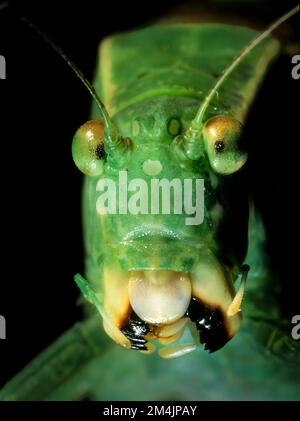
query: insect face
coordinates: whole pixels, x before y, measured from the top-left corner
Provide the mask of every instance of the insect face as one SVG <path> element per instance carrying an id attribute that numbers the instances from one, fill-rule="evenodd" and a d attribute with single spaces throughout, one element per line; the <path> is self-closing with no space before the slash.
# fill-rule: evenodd
<path id="1" fill-rule="evenodd" d="M 174 146 L 174 140 L 189 123 L 188 119 L 196 111 L 192 108 L 181 115 L 167 109 L 168 100 L 155 103 L 160 112 L 153 111 L 147 103 L 148 114 L 138 110 L 128 109 L 126 122 L 115 119 L 120 134 L 114 148 L 107 146 L 106 133 L 101 122 L 89 121 L 77 131 L 73 143 L 73 156 L 78 167 L 87 174 L 94 191 L 89 193 L 94 213 L 93 226 L 100 234 L 105 247 L 101 259 L 103 291 L 104 323 L 105 331 L 121 345 L 149 352 L 153 350 L 152 341 L 157 340 L 162 344 L 175 342 L 188 330 L 196 342 L 200 331 L 200 340 L 209 351 L 215 351 L 224 345 L 236 332 L 241 323 L 240 302 L 233 306 L 235 291 L 233 284 L 236 277 L 236 266 L 229 266 L 217 255 L 218 242 L 216 226 L 231 223 L 223 211 L 222 200 L 218 204 L 219 212 L 215 212 L 218 199 L 218 182 L 211 183 L 210 174 L 217 168 L 219 172 L 229 171 L 227 162 L 215 161 L 221 152 L 230 157 L 238 142 L 240 127 L 233 119 L 222 117 L 211 119 L 204 128 L 204 146 L 202 156 L 197 160 L 187 160 L 183 163 Z M 186 180 L 203 180 L 207 197 L 202 196 L 203 218 L 200 224 L 187 224 L 187 220 L 196 214 L 199 192 L 196 187 L 188 192 L 190 202 L 186 201 Z M 131 146 L 115 166 L 115 152 L 126 144 Z M 165 357 L 170 357 L 173 351 L 168 352 L 164 349 L 159 352 Z M 176 355 L 187 352 L 186 343 L 180 352 L 176 347 Z M 193 350 L 195 345 L 189 344 L 189 350 Z"/>

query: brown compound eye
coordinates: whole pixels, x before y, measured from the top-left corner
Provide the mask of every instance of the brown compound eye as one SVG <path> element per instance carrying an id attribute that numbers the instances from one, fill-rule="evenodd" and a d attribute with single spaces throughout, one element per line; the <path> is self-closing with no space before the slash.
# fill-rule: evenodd
<path id="1" fill-rule="evenodd" d="M 203 131 L 203 135 L 206 152 L 211 166 L 217 173 L 225 175 L 231 174 L 239 170 L 245 163 L 247 159 L 247 152 L 241 146 L 240 141 L 242 130 L 242 124 L 237 120 L 228 116 L 217 116 L 208 120 L 205 125 Z"/>
<path id="2" fill-rule="evenodd" d="M 104 141 L 104 123 L 100 120 L 89 120 L 78 129 L 73 138 L 72 149 L 72 153 L 73 159 L 76 165 L 85 175 L 92 176 L 96 176 L 101 174 L 103 170 Z"/>

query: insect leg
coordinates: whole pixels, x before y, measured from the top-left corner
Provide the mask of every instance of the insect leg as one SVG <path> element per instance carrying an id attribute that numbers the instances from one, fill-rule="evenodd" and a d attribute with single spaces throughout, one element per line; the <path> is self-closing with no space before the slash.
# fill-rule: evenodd
<path id="1" fill-rule="evenodd" d="M 0 390 L 0 401 L 41 401 L 54 399 L 59 400 L 67 399 L 70 400 L 77 400 L 85 396 L 90 386 L 89 378 L 85 377 L 83 373 L 85 369 L 94 359 L 101 358 L 110 350 L 111 345 L 106 336 L 99 334 L 99 318 L 97 314 L 87 320 L 77 323 L 68 330 L 59 338 L 32 361 Z M 85 382 L 81 381 L 84 376 Z"/>

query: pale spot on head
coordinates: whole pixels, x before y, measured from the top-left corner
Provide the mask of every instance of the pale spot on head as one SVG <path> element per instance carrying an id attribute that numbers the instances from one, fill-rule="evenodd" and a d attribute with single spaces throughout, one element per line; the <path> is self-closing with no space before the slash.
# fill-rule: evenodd
<path id="1" fill-rule="evenodd" d="M 138 135 L 140 131 L 140 126 L 138 121 L 136 120 L 135 119 L 132 123 L 132 135 L 134 136 L 138 136 Z"/>
<path id="2" fill-rule="evenodd" d="M 160 161 L 158 160 L 153 160 L 149 159 L 143 162 L 143 169 L 144 173 L 150 176 L 155 176 L 159 174 L 162 170 L 162 165 Z"/>
<path id="3" fill-rule="evenodd" d="M 180 122 L 176 119 L 174 118 L 170 120 L 168 128 L 169 133 L 174 136 L 178 134 L 180 130 Z"/>

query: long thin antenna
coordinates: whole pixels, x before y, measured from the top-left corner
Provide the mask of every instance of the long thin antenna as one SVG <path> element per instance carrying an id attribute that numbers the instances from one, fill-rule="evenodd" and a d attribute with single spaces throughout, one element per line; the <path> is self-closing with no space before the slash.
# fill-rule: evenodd
<path id="1" fill-rule="evenodd" d="M 204 116 L 209 104 L 219 88 L 225 80 L 239 64 L 244 57 L 248 54 L 273 31 L 280 25 L 299 11 L 300 7 L 298 5 L 292 9 L 288 12 L 275 21 L 264 31 L 253 38 L 243 49 L 233 61 L 230 65 L 220 77 L 215 84 L 211 89 L 205 99 L 203 103 L 199 109 L 192 123 L 193 127 L 201 124 L 203 120 Z"/>
<path id="2" fill-rule="evenodd" d="M 59 47 L 45 34 L 34 24 L 25 17 L 21 16 L 21 20 L 26 23 L 29 27 L 38 33 L 46 42 L 49 45 L 60 55 L 71 68 L 77 76 L 85 86 L 92 96 L 96 103 L 101 113 L 106 127 L 111 134 L 113 128 L 111 120 L 109 115 L 104 105 L 100 99 L 94 87 L 88 80 L 81 71 L 69 57 L 65 54 L 63 50 Z"/>

